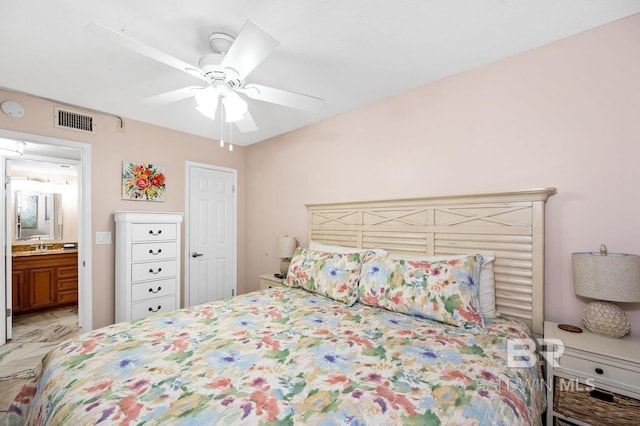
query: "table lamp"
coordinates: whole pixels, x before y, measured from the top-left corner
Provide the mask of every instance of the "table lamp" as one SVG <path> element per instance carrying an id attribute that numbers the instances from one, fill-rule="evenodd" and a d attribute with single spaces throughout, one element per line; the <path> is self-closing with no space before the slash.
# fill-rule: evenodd
<path id="1" fill-rule="evenodd" d="M 602 244 L 599 253 L 594 252 L 572 253 L 574 291 L 576 295 L 596 300 L 589 303 L 584 310 L 582 317 L 584 327 L 589 331 L 606 336 L 618 338 L 625 336 L 630 332 L 630 323 L 623 310 L 618 306 L 609 302 L 640 302 L 640 256 L 630 254 L 614 253 L 608 253 L 606 246 Z"/>
<path id="2" fill-rule="evenodd" d="M 295 237 L 290 237 L 286 235 L 283 237 L 279 237 L 277 240 L 277 253 L 278 257 L 282 258 L 280 266 L 280 274 L 286 277 L 291 259 L 296 248 L 296 241 Z"/>

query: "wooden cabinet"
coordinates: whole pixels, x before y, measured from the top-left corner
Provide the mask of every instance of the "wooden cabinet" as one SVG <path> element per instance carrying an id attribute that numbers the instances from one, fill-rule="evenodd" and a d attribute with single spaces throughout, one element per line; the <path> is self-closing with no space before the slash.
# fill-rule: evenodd
<path id="1" fill-rule="evenodd" d="M 12 257 L 12 308 L 14 314 L 23 313 L 72 305 L 77 304 L 78 272 L 77 251 L 72 252 L 52 253 L 41 253 L 25 255 L 17 255 Z"/>
<path id="2" fill-rule="evenodd" d="M 14 269 L 12 272 L 12 309 L 14 314 L 28 310 L 28 287 L 27 280 L 28 270 L 21 270 L 17 271 Z M 15 268 L 15 261 L 13 263 L 13 268 Z"/>
<path id="3" fill-rule="evenodd" d="M 547 424 L 616 425 L 636 424 L 640 416 L 640 338 L 626 337 L 621 339 L 605 337 L 585 331 L 578 334 L 560 330 L 555 323 L 544 322 L 544 337 L 547 348 L 547 387 L 548 393 Z"/>
<path id="4" fill-rule="evenodd" d="M 116 323 L 149 316 L 155 313 L 171 311 L 180 308 L 180 233 L 182 213 L 136 212 L 119 211 L 113 216 L 116 223 L 116 294 L 115 315 Z"/>
<path id="5" fill-rule="evenodd" d="M 28 271 L 29 275 L 28 283 L 29 307 L 33 309 L 46 308 L 55 304 L 57 300 L 55 276 L 56 276 L 54 267 L 41 267 L 39 268 L 33 268 Z"/>

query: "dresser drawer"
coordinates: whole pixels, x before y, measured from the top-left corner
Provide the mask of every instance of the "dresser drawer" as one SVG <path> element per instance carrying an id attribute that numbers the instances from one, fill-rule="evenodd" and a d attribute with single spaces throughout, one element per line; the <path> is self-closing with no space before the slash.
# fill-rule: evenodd
<path id="1" fill-rule="evenodd" d="M 149 262 L 134 264 L 131 265 L 131 276 L 132 282 L 144 281 L 161 279 L 169 277 L 175 277 L 177 268 L 176 264 L 176 260 L 166 260 L 168 261 L 153 262 Z"/>
<path id="2" fill-rule="evenodd" d="M 163 312 L 168 312 L 176 309 L 176 300 L 174 296 L 168 296 L 166 297 L 162 297 L 150 299 L 140 302 L 132 303 L 131 308 L 131 312 L 132 318 L 136 318 L 147 317 L 156 313 Z"/>
<path id="3" fill-rule="evenodd" d="M 177 235 L 177 224 L 167 223 L 150 224 L 136 223 L 131 225 L 131 239 L 133 242 L 144 241 L 152 241 L 175 240 Z"/>
<path id="4" fill-rule="evenodd" d="M 177 248 L 175 242 L 152 242 L 150 243 L 140 243 L 132 244 L 132 262 L 149 261 L 175 258 L 177 254 Z"/>
<path id="5" fill-rule="evenodd" d="M 137 302 L 153 298 L 174 295 L 176 292 L 176 278 L 169 278 L 171 279 L 143 282 L 132 285 L 132 302 Z"/>
<path id="6" fill-rule="evenodd" d="M 570 354 L 568 355 L 563 355 L 559 360 L 560 367 L 556 371 L 568 370 L 572 374 L 576 374 L 588 378 L 592 378 L 597 382 L 620 385 L 618 384 L 623 384 L 634 387 L 640 392 L 640 371 L 627 369 L 623 367 L 615 366 L 593 360 L 583 358 Z"/>
<path id="7" fill-rule="evenodd" d="M 282 279 L 275 278 L 273 274 L 264 274 L 259 277 L 260 288 L 261 290 L 273 288 L 287 288 L 284 284 Z"/>

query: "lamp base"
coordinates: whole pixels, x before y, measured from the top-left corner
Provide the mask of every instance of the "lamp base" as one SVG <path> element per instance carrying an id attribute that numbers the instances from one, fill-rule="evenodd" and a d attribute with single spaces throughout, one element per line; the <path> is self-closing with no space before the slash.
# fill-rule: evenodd
<path id="1" fill-rule="evenodd" d="M 289 258 L 283 258 L 280 265 L 280 274 L 286 277 L 287 275 L 290 264 L 291 259 Z"/>
<path id="2" fill-rule="evenodd" d="M 630 323 L 626 315 L 622 309 L 616 305 L 612 303 L 601 301 L 592 301 L 584 309 L 582 317 L 585 328 L 591 332 L 609 337 L 618 338 L 625 337 L 630 331 Z"/>

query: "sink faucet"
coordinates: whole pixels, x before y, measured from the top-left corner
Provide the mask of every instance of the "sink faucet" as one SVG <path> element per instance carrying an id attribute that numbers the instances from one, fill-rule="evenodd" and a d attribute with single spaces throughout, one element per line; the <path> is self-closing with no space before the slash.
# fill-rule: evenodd
<path id="1" fill-rule="evenodd" d="M 41 251 L 45 249 L 44 242 L 41 237 L 37 237 L 38 239 L 38 243 L 35 247 L 35 248 L 37 251 Z M 35 240 L 35 236 L 33 239 Z"/>

